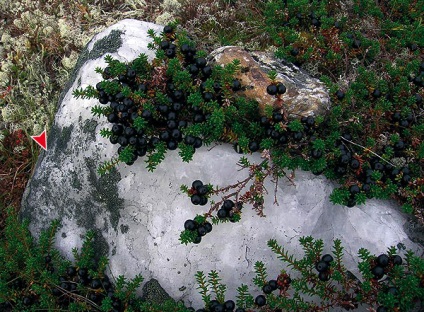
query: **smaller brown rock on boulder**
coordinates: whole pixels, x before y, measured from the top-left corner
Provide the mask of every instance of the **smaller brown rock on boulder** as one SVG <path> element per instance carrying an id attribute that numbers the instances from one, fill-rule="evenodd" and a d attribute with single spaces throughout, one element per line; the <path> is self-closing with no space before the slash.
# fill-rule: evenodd
<path id="1" fill-rule="evenodd" d="M 214 63 L 221 65 L 225 65 L 237 58 L 240 62 L 241 68 L 249 68 L 236 76 L 244 86 L 249 86 L 244 90 L 238 92 L 250 99 L 255 99 L 259 104 L 261 113 L 263 114 L 265 105 L 273 105 L 276 109 L 281 108 L 281 102 L 279 103 L 274 96 L 269 95 L 266 90 L 271 81 L 268 77 L 268 72 L 274 69 L 277 73 L 277 80 L 285 85 L 287 89 L 286 93 L 282 95 L 283 104 L 286 111 L 289 116 L 294 117 L 314 115 L 322 114 L 329 109 L 330 99 L 325 85 L 317 79 L 311 77 L 293 64 L 274 58 L 271 53 L 261 52 L 250 52 L 242 48 L 233 46 L 226 46 L 214 50 L 210 55 L 210 60 Z"/>

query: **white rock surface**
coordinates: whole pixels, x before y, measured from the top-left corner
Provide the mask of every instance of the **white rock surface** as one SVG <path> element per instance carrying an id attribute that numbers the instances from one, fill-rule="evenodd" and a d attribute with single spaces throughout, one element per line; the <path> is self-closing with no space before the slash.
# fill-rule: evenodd
<path id="1" fill-rule="evenodd" d="M 278 206 L 274 204 L 273 184 L 268 181 L 266 185 L 269 192 L 265 200 L 265 218 L 260 218 L 249 206 L 244 208 L 241 222 L 216 225 L 199 245 L 183 245 L 178 240 L 184 221 L 207 211 L 209 206 L 193 206 L 188 197 L 180 192 L 180 184 L 190 185 L 196 179 L 219 186 L 233 184 L 247 176 L 247 172 L 238 170 L 236 164 L 240 157 L 229 145 L 199 148 L 191 163 L 183 163 L 176 151 L 168 152 L 166 159 L 153 173 L 148 172 L 142 159 L 138 159 L 133 166 L 120 165 L 116 174 L 101 178 L 96 173 L 98 165 L 116 155 L 117 146 L 113 146 L 99 134 L 101 128 L 110 127 L 105 119 L 94 118 L 90 111 L 97 101 L 76 99 L 72 95 L 73 89 L 95 84 L 102 79 L 93 69 L 106 66 L 101 56 L 82 63 L 60 106 L 53 129 L 48 135 L 48 151 L 41 153 L 34 176 L 28 185 L 23 201 L 23 216 L 31 218 L 31 231 L 36 234 L 54 218 L 62 219 L 63 227 L 58 233 L 56 245 L 64 254 L 71 257 L 71 248 L 81 247 L 81 236 L 88 229 L 99 229 L 109 248 L 105 248 L 110 258 L 110 269 L 114 276 L 123 275 L 129 278 L 141 273 L 145 279 L 156 278 L 165 290 L 176 300 L 183 299 L 187 306 L 193 305 L 197 310 L 202 304 L 194 276 L 196 272 L 216 270 L 228 288 L 227 293 L 228 299 L 235 299 L 236 288 L 242 284 L 247 284 L 252 295 L 256 296 L 261 292 L 252 283 L 255 261 L 264 261 L 270 278 L 276 278 L 281 269 L 288 269 L 267 246 L 267 241 L 272 238 L 294 255 L 302 258 L 303 254 L 298 241 L 299 237 L 311 235 L 325 241 L 324 253 L 330 253 L 333 239 L 340 238 L 345 248 L 345 262 L 349 270 L 359 277 L 357 266 L 359 248 L 364 247 L 377 255 L 400 243 L 417 252 L 421 252 L 421 247 L 412 242 L 403 229 L 406 219 L 394 202 L 369 200 L 366 205 L 352 208 L 334 205 L 329 202 L 329 196 L 334 186 L 324 178 L 297 170 L 294 187 L 282 179 L 278 185 Z M 131 20 L 123 20 L 97 35 L 89 45 L 86 55 L 90 56 L 95 42 L 101 39 L 107 43 L 112 30 L 122 30 L 122 46 L 110 55 L 124 61 L 130 61 L 143 52 L 152 57 L 154 52 L 147 50 L 147 29 L 162 31 L 162 26 Z M 248 156 L 252 161 L 260 162 L 260 154 Z"/>

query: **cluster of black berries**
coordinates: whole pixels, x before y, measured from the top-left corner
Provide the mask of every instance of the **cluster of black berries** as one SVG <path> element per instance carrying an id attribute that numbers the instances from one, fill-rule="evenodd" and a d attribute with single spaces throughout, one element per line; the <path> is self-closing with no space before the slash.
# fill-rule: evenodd
<path id="1" fill-rule="evenodd" d="M 399 289 L 393 286 L 389 286 L 391 287 L 386 287 L 385 292 L 387 294 L 392 294 L 393 296 L 397 296 L 399 293 Z M 377 308 L 377 312 L 387 312 L 390 310 L 386 307 L 381 305 Z"/>
<path id="2" fill-rule="evenodd" d="M 223 203 L 221 207 L 218 211 L 216 216 L 220 219 L 227 219 L 231 222 L 236 222 L 234 218 L 235 213 L 237 213 L 241 210 L 243 206 L 241 202 L 239 202 L 235 203 L 231 200 L 226 199 Z M 237 211 L 234 210 L 237 209 Z"/>
<path id="3" fill-rule="evenodd" d="M 308 19 L 304 18 L 304 16 L 300 12 L 295 14 L 294 17 L 298 20 L 298 22 L 299 26 L 303 26 L 303 27 L 307 28 L 311 25 L 317 27 L 318 29 L 321 25 L 320 18 L 318 17 L 317 16 L 315 12 L 311 11 L 310 11 L 308 15 L 307 14 Z M 285 27 L 290 25 L 288 20 L 284 22 L 283 21 L 283 26 L 285 26 Z M 288 18 L 291 19 L 293 16 L 292 16 Z"/>
<path id="4" fill-rule="evenodd" d="M 340 175 L 342 175 L 346 173 L 349 167 L 354 170 L 358 169 L 360 165 L 359 161 L 353 158 L 353 155 L 351 151 L 347 148 L 347 144 L 343 141 L 338 139 L 335 143 L 336 147 L 340 150 L 340 155 L 337 162 L 338 166 L 335 168 L 335 172 Z M 342 137 L 347 140 L 352 140 L 352 136 L 349 134 L 344 133 L 346 134 L 342 134 Z"/>
<path id="5" fill-rule="evenodd" d="M 166 91 L 167 103 L 160 102 L 153 98 L 154 110 L 146 109 L 134 101 L 133 93 L 127 97 L 120 92 L 114 93 L 108 93 L 102 86 L 101 82 L 96 85 L 100 104 L 109 105 L 112 110 L 107 116 L 108 121 L 113 124 L 110 139 L 111 144 L 119 144 L 118 155 L 126 146 L 132 146 L 135 151 L 133 159 L 126 164 L 132 165 L 136 159 L 145 155 L 148 151 L 153 150 L 160 141 L 165 142 L 168 150 L 175 150 L 182 141 L 195 149 L 201 147 L 204 141 L 199 137 L 189 135 L 183 136 L 182 129 L 194 123 L 201 123 L 206 121 L 211 117 L 210 113 L 200 107 L 187 104 L 188 92 L 176 88 L 171 77 L 163 85 Z M 216 100 L 222 105 L 221 86 L 219 82 L 215 82 L 213 90 L 205 90 L 205 80 L 212 75 L 212 67 L 208 65 L 206 59 L 202 57 L 195 58 L 197 50 L 188 44 L 182 44 L 179 49 L 184 58 L 183 66 L 191 75 L 193 79 L 200 79 L 204 82 L 199 86 L 205 102 Z M 146 94 L 153 94 L 158 89 L 157 82 L 139 79 L 132 65 L 127 65 L 126 73 L 120 75 L 113 80 L 122 88 L 129 87 L 132 92 L 140 91 Z M 174 58 L 178 52 L 178 47 L 174 42 L 173 27 L 165 26 L 164 33 L 167 39 L 162 41 L 159 46 L 165 53 L 168 58 Z M 139 117 L 143 118 L 147 122 L 147 126 L 156 130 L 152 131 L 138 130 L 133 123 Z M 103 79 L 112 80 L 111 69 L 108 65 L 103 72 Z M 235 79 L 232 83 L 231 87 L 233 91 L 241 90 L 241 83 Z"/>
<path id="6" fill-rule="evenodd" d="M 278 94 L 281 95 L 285 93 L 286 92 L 286 88 L 285 85 L 280 82 L 277 82 L 279 83 L 268 85 L 267 88 L 267 93 L 270 95 L 274 95 Z"/>
<path id="7" fill-rule="evenodd" d="M 304 117 L 300 119 L 304 129 L 297 131 L 293 131 L 288 128 L 283 132 L 279 131 L 275 129 L 275 125 L 283 120 L 283 115 L 279 112 L 274 112 L 271 120 L 264 116 L 260 120 L 260 124 L 265 127 L 265 132 L 267 137 L 272 138 L 276 142 L 277 146 L 285 147 L 291 142 L 298 143 L 308 136 L 309 134 L 313 140 L 313 135 L 317 129 L 315 122 L 315 120 L 313 116 Z M 317 159 L 321 157 L 322 153 L 317 151 L 313 151 L 311 155 Z"/>
<path id="8" fill-rule="evenodd" d="M 243 308 L 239 308 L 235 309 L 235 302 L 232 300 L 228 300 L 223 303 L 224 304 L 219 303 L 219 301 L 215 300 L 211 300 L 207 308 L 198 309 L 196 312 L 243 312 L 247 311 Z M 260 307 L 266 305 L 266 300 L 265 296 L 261 295 L 260 295 L 255 298 L 255 304 Z M 195 311 L 193 308 L 188 308 L 194 311 Z"/>
<path id="9" fill-rule="evenodd" d="M 356 205 L 356 201 L 355 197 L 357 193 L 358 195 L 361 191 L 360 187 L 356 184 L 352 185 L 351 185 L 348 190 L 349 192 L 349 197 L 346 206 L 348 207 L 352 207 Z M 363 189 L 366 194 L 369 194 L 370 188 L 371 187 L 367 184 L 363 184 Z"/>
<path id="10" fill-rule="evenodd" d="M 310 143 L 311 143 L 317 138 L 313 135 L 318 129 L 318 127 L 313 116 L 302 116 L 300 120 L 303 126 L 303 131 L 308 135 L 310 135 Z M 322 155 L 322 153 L 312 152 L 312 149 L 311 151 L 311 156 L 316 159 L 320 158 Z"/>
<path id="11" fill-rule="evenodd" d="M 393 266 L 402 264 L 402 259 L 399 255 L 395 255 L 391 257 L 385 254 L 382 254 L 372 260 L 372 267 L 371 272 L 374 276 L 374 278 L 378 280 L 380 279 L 393 268 Z M 399 293 L 399 289 L 394 286 L 389 286 L 384 288 L 387 294 L 391 294 L 396 297 Z M 377 308 L 377 312 L 386 312 L 390 310 L 384 306 L 380 306 Z"/>
<path id="12" fill-rule="evenodd" d="M 268 294 L 272 293 L 274 291 L 278 288 L 278 285 L 277 280 L 271 280 L 267 282 L 262 288 L 263 293 Z"/>
<path id="13" fill-rule="evenodd" d="M 102 278 L 97 278 L 90 276 L 87 268 L 78 268 L 70 265 L 66 270 L 65 274 L 59 277 L 59 282 L 57 286 L 50 286 L 52 295 L 56 297 L 56 301 L 61 309 L 67 310 L 69 306 L 72 302 L 80 301 L 81 296 L 97 304 L 101 304 L 102 300 L 108 297 L 112 300 L 112 312 L 120 312 L 125 310 L 125 304 L 119 298 L 114 295 L 115 291 L 113 285 L 110 281 L 107 275 L 104 274 Z M 38 303 L 39 297 L 28 293 L 22 296 L 22 305 L 28 308 Z M 28 289 L 25 280 L 14 276 L 10 287 L 17 290 Z M 45 265 L 48 272 L 54 272 L 54 268 L 51 256 L 47 255 L 45 258 Z M 3 311 L 11 311 L 12 306 L 7 302 L 0 305 Z"/>
<path id="14" fill-rule="evenodd" d="M 78 268 L 71 266 L 67 268 L 65 276 L 60 277 L 60 287 L 65 290 L 72 292 L 72 293 L 79 294 L 77 288 L 78 284 L 83 285 L 91 290 L 86 295 L 88 299 L 98 304 L 100 304 L 105 297 L 108 297 L 112 299 L 113 312 L 124 311 L 125 307 L 123 302 L 119 298 L 114 296 L 114 287 L 106 274 L 101 279 L 92 277 L 88 274 L 88 270 L 85 268 Z M 57 288 L 53 288 L 52 291 L 53 295 L 58 296 L 60 300 L 64 300 L 63 304 L 66 306 L 74 300 L 71 296 L 63 296 L 63 292 Z"/>
<path id="15" fill-rule="evenodd" d="M 409 76 L 408 79 L 409 81 L 414 83 L 415 86 L 419 88 L 420 87 L 424 87 L 424 62 L 421 62 L 419 70 L 415 75 L 415 77 L 413 77 Z"/>
<path id="16" fill-rule="evenodd" d="M 352 40 L 351 43 L 351 47 L 355 49 L 356 49 L 360 48 L 362 44 L 361 40 L 354 35 L 355 34 L 349 33 L 345 36 L 347 36 L 347 38 Z"/>
<path id="17" fill-rule="evenodd" d="M 411 179 L 409 168 L 406 166 L 399 169 L 392 166 L 391 164 L 383 162 L 379 157 L 373 157 L 366 163 L 362 164 L 358 159 L 354 157 L 352 151 L 347 147 L 350 143 L 345 143 L 341 140 L 336 140 L 336 146 L 340 152 L 340 156 L 337 158 L 334 169 L 335 174 L 340 177 L 351 171 L 356 175 L 359 183 L 350 186 L 348 190 L 350 195 L 345 206 L 352 207 L 356 205 L 355 195 L 363 192 L 368 198 L 372 198 L 371 187 L 373 185 L 378 181 L 386 182 L 390 178 L 396 186 L 407 186 Z M 350 134 L 345 133 L 341 137 L 351 142 L 352 138 Z M 402 147 L 400 146 L 397 148 L 405 148 L 402 142 Z"/>
<path id="18" fill-rule="evenodd" d="M 207 308 L 204 309 L 204 308 L 196 310 L 196 312 L 243 312 L 247 311 L 243 308 L 239 308 L 235 309 L 235 302 L 232 300 L 228 300 L 223 303 L 224 304 L 219 303 L 219 301 L 215 300 L 211 300 Z M 188 309 L 194 312 L 195 311 L 192 307 Z"/>
<path id="19" fill-rule="evenodd" d="M 284 117 L 282 113 L 278 111 L 274 111 L 271 120 L 264 116 L 260 120 L 260 124 L 265 127 L 266 138 L 267 137 L 271 138 L 277 142 L 277 145 L 286 146 L 291 140 L 297 143 L 301 141 L 306 135 L 310 135 L 314 134 L 317 129 L 315 122 L 314 116 L 302 117 L 300 120 L 303 125 L 303 129 L 299 131 L 292 131 L 289 129 L 283 132 L 279 131 L 275 128 L 275 125 L 283 121 Z M 277 82 L 279 83 L 272 84 L 267 87 L 267 93 L 271 95 L 281 95 L 286 92 L 286 88 L 284 84 Z M 250 142 L 249 149 L 253 152 L 259 149 L 259 145 L 255 142 Z M 310 155 L 316 159 L 322 157 L 322 152 L 318 151 L 312 151 Z M 251 144 L 255 147 L 257 146 L 256 150 L 251 148 Z"/>
<path id="20" fill-rule="evenodd" d="M 78 295 L 81 292 L 77 290 L 79 284 L 91 289 L 85 297 L 99 305 L 106 296 L 110 297 L 113 301 L 112 305 L 115 311 L 123 311 L 124 307 L 122 302 L 114 296 L 114 288 L 107 275 L 106 275 L 101 279 L 91 277 L 88 273 L 88 269 L 84 268 L 78 268 L 71 266 L 66 269 L 66 275 L 59 277 L 60 284 L 59 285 L 62 289 Z M 63 291 L 58 288 L 52 288 L 52 295 L 59 297 L 59 302 L 64 307 L 66 307 L 76 299 L 71 296 L 63 296 Z"/>
<path id="21" fill-rule="evenodd" d="M 20 297 L 21 303 L 25 306 L 29 307 L 38 301 L 38 298 L 37 298 L 27 291 L 29 288 L 26 281 L 16 274 L 11 274 L 7 283 L 9 289 L 16 293 L 21 293 Z M 7 311 L 5 312 L 13 311 L 13 307 L 12 302 L 7 301 L 0 303 L 0 311 Z M 16 300 L 15 304 L 18 304 L 18 300 Z"/>
<path id="22" fill-rule="evenodd" d="M 384 182 L 391 179 L 394 184 L 400 187 L 404 187 L 408 185 L 412 178 L 410 174 L 410 170 L 407 166 L 400 168 L 394 168 L 391 164 L 383 162 L 380 158 L 376 157 L 371 158 L 368 164 L 362 166 L 358 159 L 354 158 L 351 150 L 347 147 L 349 144 L 340 140 L 335 143 L 340 152 L 334 171 L 338 176 L 342 176 L 350 170 L 354 172 L 361 171 L 357 176 L 360 185 L 354 185 L 349 188 L 350 196 L 346 205 L 351 208 L 356 205 L 355 195 L 363 191 L 368 198 L 372 198 L 371 192 L 371 186 L 377 182 L 376 176 L 381 175 L 380 181 Z M 396 111 L 391 116 L 392 124 L 391 128 L 399 133 L 401 129 L 409 127 L 415 122 L 413 116 L 410 112 L 407 116 L 402 116 L 400 112 Z M 402 157 L 406 156 L 405 152 L 407 148 L 406 139 L 399 139 L 398 141 L 385 147 L 385 153 L 392 149 L 395 157 Z M 381 90 L 375 88 L 371 94 L 372 98 L 376 99 L 382 96 Z M 343 91 L 337 90 L 336 96 L 339 100 L 343 99 L 345 95 Z M 352 135 L 346 133 L 341 136 L 347 140 L 352 141 Z M 419 102 L 420 97 L 416 97 Z M 380 174 L 375 175 L 376 171 Z M 386 98 L 390 99 L 387 94 Z M 362 170 L 357 170 L 361 167 Z"/>
<path id="23" fill-rule="evenodd" d="M 391 268 L 395 265 L 401 265 L 402 263 L 402 258 L 398 255 L 391 257 L 385 254 L 382 254 L 378 256 L 378 257 L 374 259 L 373 264 L 371 271 L 371 272 L 374 276 L 375 279 L 381 279 L 384 275 L 386 273 L 391 270 Z"/>
<path id="24" fill-rule="evenodd" d="M 311 11 L 308 15 L 309 19 L 310 17 L 310 22 L 312 26 L 314 26 L 318 28 L 322 25 L 321 24 L 319 17 L 316 16 L 315 12 Z"/>
<path id="25" fill-rule="evenodd" d="M 188 230 L 196 233 L 197 235 L 193 242 L 193 243 L 198 244 L 201 242 L 202 237 L 211 232 L 212 230 L 212 224 L 208 222 L 207 221 L 202 224 L 198 224 L 195 220 L 190 219 L 185 221 L 184 226 L 185 230 Z"/>
<path id="26" fill-rule="evenodd" d="M 195 205 L 202 205 L 202 206 L 207 204 L 207 197 L 209 190 L 208 186 L 203 184 L 203 182 L 199 180 L 195 180 L 192 184 L 192 187 L 190 191 L 191 195 L 191 202 Z"/>
<path id="27" fill-rule="evenodd" d="M 274 139 L 278 139 L 282 134 L 274 128 L 275 124 L 283 121 L 283 115 L 279 112 L 274 112 L 271 120 L 264 116 L 260 120 L 260 124 L 265 128 L 266 132 L 266 136 Z M 278 82 L 279 83 L 270 84 L 267 88 L 267 93 L 271 95 L 284 94 L 286 91 L 286 87 L 282 83 Z M 257 152 L 260 148 L 260 138 L 256 138 L 258 139 L 250 141 L 248 147 L 250 152 Z M 234 149 L 239 153 L 243 153 L 238 143 L 234 143 Z"/>
<path id="28" fill-rule="evenodd" d="M 182 129 L 188 126 L 191 121 L 189 116 L 182 114 L 185 98 L 183 92 L 179 90 L 174 90 L 171 83 L 168 84 L 168 104 L 156 103 L 154 107 L 155 111 L 140 108 L 131 97 L 124 97 L 121 92 L 114 95 L 109 95 L 107 100 L 103 100 L 102 94 L 105 92 L 98 83 L 96 87 L 100 95 L 99 101 L 104 104 L 108 104 L 114 110 L 107 117 L 108 121 L 113 123 L 110 139 L 111 144 L 120 144 L 118 151 L 119 155 L 125 147 L 129 145 L 135 148 L 134 159 L 126 164 L 131 165 L 140 156 L 144 156 L 149 150 L 153 149 L 160 141 L 165 142 L 168 150 L 175 150 L 180 142 L 184 141 L 187 145 L 192 145 L 195 149 L 201 147 L 203 142 L 201 138 L 188 135 L 183 138 Z M 142 82 L 137 84 L 132 76 L 134 72 L 130 67 L 125 75 L 120 75 L 119 82 L 123 88 L 128 82 L 132 91 L 138 91 L 149 92 L 148 82 Z M 135 119 L 139 117 L 143 118 L 147 124 L 157 130 L 154 134 L 149 134 L 144 130 L 137 130 L 134 124 Z"/>
<path id="29" fill-rule="evenodd" d="M 391 119 L 392 123 L 391 126 L 391 130 L 398 131 L 402 130 L 409 127 L 413 125 L 414 121 L 414 119 L 412 113 L 410 113 L 406 116 L 402 116 L 401 112 L 397 111 L 391 115 Z M 399 150 L 404 150 L 402 149 L 401 149 Z"/>
<path id="30" fill-rule="evenodd" d="M 320 261 L 318 261 L 315 265 L 316 270 L 319 272 L 318 277 L 321 281 L 327 281 L 330 279 L 329 274 L 329 269 L 333 260 L 333 258 L 331 255 L 327 254 L 322 256 Z"/>
<path id="31" fill-rule="evenodd" d="M 412 113 L 408 113 L 407 115 L 402 115 L 400 111 L 396 111 L 391 114 L 390 118 L 392 122 L 390 129 L 398 132 L 403 129 L 410 127 L 414 122 L 414 118 Z M 383 96 L 383 93 L 377 88 L 370 93 L 371 99 L 375 100 Z M 345 96 L 345 92 L 338 90 L 335 95 L 339 101 L 343 100 Z M 419 105 L 423 103 L 421 94 L 416 93 L 414 97 L 415 97 L 415 102 Z M 386 94 L 385 98 L 389 101 L 393 101 L 391 94 Z M 395 154 L 395 156 L 399 157 L 401 155 Z"/>
<path id="32" fill-rule="evenodd" d="M 360 168 L 361 164 L 358 159 L 354 158 L 351 150 L 347 146 L 350 144 L 346 142 L 352 140 L 352 135 L 345 133 L 341 135 L 344 140 L 339 139 L 335 143 L 335 147 L 339 149 L 340 155 L 338 158 L 334 168 L 334 172 L 339 176 L 343 176 L 345 174 L 350 170 L 355 171 Z"/>

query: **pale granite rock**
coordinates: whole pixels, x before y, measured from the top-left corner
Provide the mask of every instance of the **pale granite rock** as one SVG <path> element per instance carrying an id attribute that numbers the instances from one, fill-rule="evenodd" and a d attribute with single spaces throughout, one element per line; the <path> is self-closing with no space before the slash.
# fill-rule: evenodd
<path id="1" fill-rule="evenodd" d="M 359 248 L 364 247 L 377 255 L 386 251 L 389 246 L 402 244 L 422 255 L 422 245 L 412 242 L 403 228 L 408 219 L 394 202 L 370 200 L 363 206 L 349 208 L 331 204 L 328 197 L 335 185 L 324 178 L 300 171 L 296 172 L 295 187 L 282 178 L 277 185 L 278 206 L 274 204 L 274 184 L 267 180 L 265 185 L 270 192 L 265 198 L 265 218 L 259 218 L 249 206 L 244 208 L 241 222 L 216 225 L 199 245 L 182 245 L 178 239 L 185 220 L 207 211 L 208 207 L 192 206 L 189 198 L 180 191 L 181 184 L 189 185 L 196 179 L 219 186 L 233 184 L 247 176 L 247 172 L 238 170 L 236 165 L 240 156 L 227 144 L 197 149 L 192 162 L 184 164 L 176 151 L 169 151 L 166 158 L 153 173 L 148 172 L 142 159 L 137 160 L 132 166 L 120 165 L 110 174 L 100 177 L 96 171 L 100 163 L 115 156 L 117 148 L 99 134 L 101 128 L 111 127 L 105 118 L 97 119 L 92 116 L 91 109 L 98 101 L 77 99 L 72 96 L 73 89 L 97 84 L 102 78 L 93 71 L 97 67 L 105 67 L 103 56 L 107 53 L 123 61 L 131 61 L 143 52 L 152 60 L 153 52 L 147 49 L 147 29 L 162 30 L 161 26 L 134 20 L 123 20 L 94 37 L 78 61 L 74 76 L 61 98 L 54 126 L 48 134 L 48 152 L 41 151 L 34 175 L 28 184 L 22 203 L 22 216 L 30 219 L 30 229 L 35 236 L 54 219 L 58 218 L 63 222 L 55 243 L 64 255 L 72 258 L 71 248 L 81 247 L 81 237 L 89 229 L 97 230 L 96 255 L 105 254 L 110 258 L 110 269 L 113 276 L 124 275 L 130 279 L 140 273 L 146 280 L 155 279 L 174 300 L 184 300 L 187 306 L 193 306 L 197 309 L 203 306 L 194 276 L 196 272 L 216 270 L 228 288 L 227 298 L 236 299 L 236 289 L 242 284 L 248 285 L 251 294 L 255 296 L 261 292 L 253 284 L 255 261 L 264 261 L 270 278 L 276 278 L 281 269 L 287 269 L 267 246 L 267 241 L 273 237 L 291 254 L 301 258 L 303 254 L 298 241 L 299 237 L 311 235 L 325 241 L 324 253 L 330 253 L 333 239 L 340 238 L 345 248 L 344 263 L 352 273 L 360 277 L 357 267 Z M 260 162 L 262 157 L 257 153 L 246 157 L 253 162 Z M 162 298 L 166 297 L 160 288 L 156 287 Z M 145 291 L 145 297 L 154 291 Z M 404 255 L 404 250 L 399 250 L 399 255 Z"/>

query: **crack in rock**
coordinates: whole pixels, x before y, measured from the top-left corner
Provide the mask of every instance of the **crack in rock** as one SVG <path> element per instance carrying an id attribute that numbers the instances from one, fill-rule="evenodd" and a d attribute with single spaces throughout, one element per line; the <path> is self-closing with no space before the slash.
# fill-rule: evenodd
<path id="1" fill-rule="evenodd" d="M 246 244 L 245 246 L 245 253 L 244 257 L 247 263 L 247 267 L 245 268 L 249 268 L 251 266 L 251 262 L 247 257 L 247 255 L 250 250 L 250 249 Z"/>

